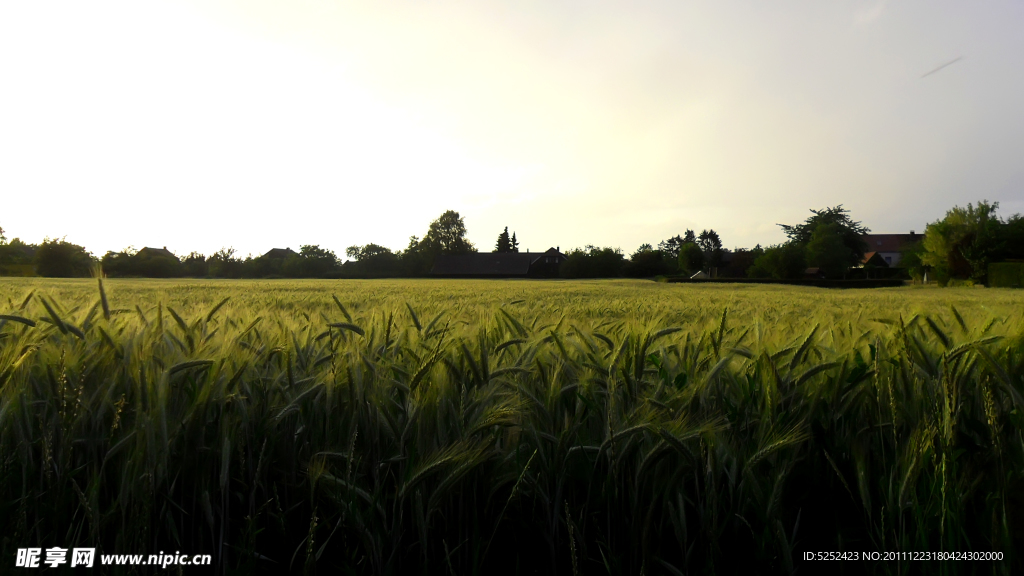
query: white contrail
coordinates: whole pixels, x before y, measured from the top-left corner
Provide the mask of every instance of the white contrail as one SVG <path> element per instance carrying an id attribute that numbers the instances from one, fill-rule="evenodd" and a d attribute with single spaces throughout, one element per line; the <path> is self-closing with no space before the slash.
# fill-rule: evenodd
<path id="1" fill-rule="evenodd" d="M 923 78 L 935 73 L 944 68 L 962 59 L 962 56 L 958 56 L 958 57 L 928 72 L 920 77 Z"/>

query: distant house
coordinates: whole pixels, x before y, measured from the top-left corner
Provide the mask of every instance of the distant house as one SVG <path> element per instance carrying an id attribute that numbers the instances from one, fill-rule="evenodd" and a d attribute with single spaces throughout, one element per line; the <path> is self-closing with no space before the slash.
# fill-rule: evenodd
<path id="1" fill-rule="evenodd" d="M 116 257 L 104 263 L 105 270 L 114 276 L 157 278 L 174 277 L 180 275 L 181 260 L 165 247 L 161 248 L 144 247 L 133 256 L 124 257 L 120 259 Z"/>
<path id="2" fill-rule="evenodd" d="M 902 250 L 910 245 L 923 240 L 924 236 L 911 231 L 909 234 L 867 234 L 862 237 L 867 245 L 866 253 L 877 253 L 887 266 L 893 267 L 898 266 L 902 255 Z"/>
<path id="3" fill-rule="evenodd" d="M 491 253 L 443 254 L 436 258 L 430 274 L 435 277 L 464 278 L 474 277 L 479 278 L 554 277 L 558 276 L 559 267 L 567 258 L 556 248 L 550 248 L 547 252 Z"/>
<path id="4" fill-rule="evenodd" d="M 144 259 L 153 258 L 169 258 L 179 262 L 179 259 L 164 246 L 163 248 L 159 248 L 145 247 L 138 251 L 137 256 L 138 256 Z"/>
<path id="5" fill-rule="evenodd" d="M 298 254 L 289 248 L 273 248 L 266 253 L 261 257 L 268 259 L 285 259 L 292 256 L 298 256 Z"/>
<path id="6" fill-rule="evenodd" d="M 888 259 L 884 257 L 880 252 L 874 251 L 866 252 L 861 262 L 860 267 L 870 267 L 885 268 L 890 267 Z"/>

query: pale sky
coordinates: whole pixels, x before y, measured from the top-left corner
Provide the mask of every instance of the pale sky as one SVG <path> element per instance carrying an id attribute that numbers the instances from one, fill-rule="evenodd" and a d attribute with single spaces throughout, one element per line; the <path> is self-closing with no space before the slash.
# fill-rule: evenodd
<path id="1" fill-rule="evenodd" d="M 867 1 L 489 1 L 185 0 L 0 1 L 0 227 L 27 242 L 63 236 L 98 255 L 125 247 L 164 246 L 181 255 L 233 246 L 241 255 L 316 243 L 343 256 L 347 246 L 372 242 L 400 250 L 446 209 L 459 211 L 477 248 L 490 251 L 505 225 L 531 250 L 592 244 L 632 250 L 691 229 L 714 228 L 729 248 L 784 240 L 776 223 L 799 223 L 810 209 L 842 204 L 876 233 L 920 231 L 954 205 L 985 199 L 1000 202 L 1003 216 L 1024 211 L 1024 1 Z"/>

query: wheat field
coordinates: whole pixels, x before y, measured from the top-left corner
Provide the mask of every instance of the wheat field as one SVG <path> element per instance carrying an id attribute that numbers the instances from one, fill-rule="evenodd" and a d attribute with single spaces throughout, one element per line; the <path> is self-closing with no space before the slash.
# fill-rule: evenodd
<path id="1" fill-rule="evenodd" d="M 849 573 L 1011 573 L 1024 567 L 1011 545 L 1024 537 L 1024 291 L 917 287 L 847 291 L 764 285 L 688 286 L 639 281 L 204 281 L 4 279 L 0 286 L 0 518 L 5 558 L 23 546 L 96 546 L 108 552 L 149 554 L 164 550 L 212 553 L 220 573 L 490 573 L 731 574 L 755 564 L 758 573 L 807 572 L 806 551 L 1000 552 L 1002 561 L 888 562 L 843 564 Z"/>

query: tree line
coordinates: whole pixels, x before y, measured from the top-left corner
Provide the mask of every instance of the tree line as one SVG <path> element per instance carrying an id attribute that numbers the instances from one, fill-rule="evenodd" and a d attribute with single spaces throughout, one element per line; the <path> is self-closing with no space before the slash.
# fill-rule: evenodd
<path id="1" fill-rule="evenodd" d="M 302 245 L 299 251 L 273 250 L 264 255 L 241 258 L 233 248 L 224 248 L 210 255 L 193 252 L 181 259 L 165 249 L 129 247 L 117 252 L 109 251 L 98 259 L 84 247 L 60 238 L 47 238 L 38 245 L 25 243 L 16 238 L 8 242 L 0 228 L 0 274 L 27 275 L 36 274 L 49 277 L 86 277 L 100 273 L 109 277 L 145 277 L 164 278 L 187 277 L 240 278 L 343 278 L 410 277 L 427 276 L 437 255 L 475 252 L 477 248 L 467 239 L 464 220 L 457 212 L 448 210 L 432 222 L 423 237 L 412 236 L 406 249 L 397 251 L 372 243 L 348 247 L 345 254 L 350 260 L 343 262 L 332 250 L 315 245 Z M 506 228 L 504 241 L 499 236 L 498 251 L 518 251 L 518 242 L 514 233 L 508 238 Z"/>
<path id="2" fill-rule="evenodd" d="M 808 267 L 815 267 L 831 278 L 842 277 L 863 258 L 867 246 L 861 237 L 870 230 L 851 219 L 848 211 L 841 206 L 811 211 L 813 215 L 804 222 L 794 225 L 780 225 L 789 239 L 786 243 L 764 247 L 725 249 L 719 234 L 713 229 L 702 230 L 699 234 L 689 228 L 684 233 L 659 242 L 656 248 L 650 244 L 643 244 L 628 259 L 620 251 L 590 246 L 567 253 L 568 260 L 563 267 L 563 276 L 574 278 L 610 276 L 647 277 L 662 275 L 694 275 L 700 273 L 712 276 L 789 279 L 801 278 Z"/>
<path id="3" fill-rule="evenodd" d="M 0 227 L 0 274 L 81 277 L 100 273 L 113 277 L 316 278 L 375 278 L 427 276 L 438 255 L 477 252 L 476 247 L 467 239 L 464 218 L 450 209 L 430 223 L 423 237 L 411 236 L 406 249 L 395 251 L 373 243 L 347 247 L 344 262 L 332 251 L 317 245 L 302 245 L 299 251 L 275 251 L 256 257 L 240 258 L 233 248 L 225 248 L 208 256 L 193 252 L 181 259 L 164 250 L 128 248 L 96 258 L 83 247 L 64 240 L 47 238 L 40 245 L 28 244 L 16 238 L 8 242 Z M 863 260 L 868 248 L 863 236 L 871 232 L 841 205 L 813 211 L 803 223 L 780 225 L 788 240 L 780 244 L 727 250 L 715 229 L 689 230 L 659 242 L 656 247 L 646 242 L 628 257 L 618 248 L 589 245 L 567 251 L 559 273 L 564 278 L 638 277 L 705 274 L 734 277 L 798 279 L 813 268 L 820 277 L 840 279 L 865 274 Z M 900 269 L 888 272 L 920 279 L 928 273 L 942 285 L 960 282 L 987 283 L 989 263 L 1024 259 L 1024 217 L 1018 214 L 1005 219 L 998 217 L 998 203 L 983 201 L 949 210 L 943 218 L 928 225 L 921 241 L 904 247 Z M 520 241 L 506 226 L 496 239 L 493 252 L 518 252 Z"/>

